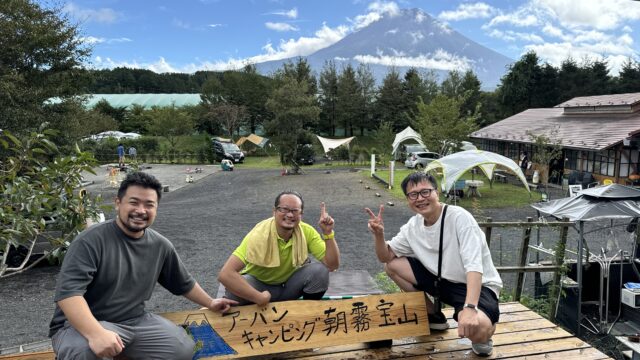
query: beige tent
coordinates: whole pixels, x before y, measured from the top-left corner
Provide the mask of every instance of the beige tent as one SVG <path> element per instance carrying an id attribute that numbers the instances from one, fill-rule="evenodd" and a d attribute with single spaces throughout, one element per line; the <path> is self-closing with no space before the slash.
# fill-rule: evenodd
<path id="1" fill-rule="evenodd" d="M 263 149 L 269 140 L 268 138 L 264 138 L 254 134 L 251 134 L 247 137 L 241 137 L 236 143 L 236 145 L 240 146 L 246 142 L 247 141 Z"/>
<path id="2" fill-rule="evenodd" d="M 326 138 L 316 135 L 321 144 L 322 144 L 323 148 L 325 154 L 329 152 L 331 150 L 343 145 L 348 144 L 356 137 L 352 137 L 340 139 L 332 139 Z"/>

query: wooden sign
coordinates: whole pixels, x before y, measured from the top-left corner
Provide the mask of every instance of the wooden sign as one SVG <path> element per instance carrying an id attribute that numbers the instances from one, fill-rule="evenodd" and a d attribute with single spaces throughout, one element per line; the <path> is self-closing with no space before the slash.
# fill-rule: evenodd
<path id="1" fill-rule="evenodd" d="M 205 310 L 186 311 L 161 314 L 166 318 L 186 328 L 194 338 L 197 344 L 193 359 L 223 359 L 267 354 L 322 347 L 424 335 L 429 334 L 426 306 L 423 292 L 372 295 L 350 299 L 313 301 L 301 300 L 269 303 L 265 308 L 254 305 L 234 307 L 224 315 Z"/>

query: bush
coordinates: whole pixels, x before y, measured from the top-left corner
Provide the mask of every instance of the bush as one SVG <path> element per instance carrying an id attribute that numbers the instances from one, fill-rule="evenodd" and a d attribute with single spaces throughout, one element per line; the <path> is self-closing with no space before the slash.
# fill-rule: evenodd
<path id="1" fill-rule="evenodd" d="M 95 164 L 95 159 L 87 152 L 81 152 L 77 146 L 73 155 L 67 156 L 60 154 L 56 145 L 50 138 L 58 137 L 55 132 L 48 130 L 41 133 L 32 133 L 20 139 L 5 131 L 0 134 L 0 253 L 0 277 L 21 272 L 38 263 L 37 261 L 25 267 L 32 249 L 38 236 L 44 236 L 53 247 L 53 251 L 47 255 L 51 262 L 60 262 L 70 242 L 84 228 L 87 218 L 96 218 L 99 208 L 100 198 L 93 198 L 88 194 L 82 197 L 74 193 L 81 183 L 83 171 L 93 172 L 92 168 Z M 7 260 L 11 247 L 29 249 L 22 264 L 14 267 L 7 267 Z M 54 219 L 53 223 L 45 228 L 46 224 L 45 219 Z"/>

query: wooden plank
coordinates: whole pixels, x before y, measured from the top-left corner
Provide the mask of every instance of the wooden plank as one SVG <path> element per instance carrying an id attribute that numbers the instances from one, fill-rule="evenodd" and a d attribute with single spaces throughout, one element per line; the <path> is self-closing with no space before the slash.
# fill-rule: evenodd
<path id="1" fill-rule="evenodd" d="M 52 350 L 48 351 L 36 352 L 25 353 L 6 355 L 0 355 L 0 359 L 23 360 L 55 360 L 55 356 Z"/>
<path id="2" fill-rule="evenodd" d="M 499 357 L 524 356 L 530 354 L 538 354 L 554 350 L 586 348 L 590 346 L 558 327 L 541 330 L 536 329 L 519 332 L 493 335 L 494 345 L 494 353 L 491 357 Z M 471 352 L 471 342 L 467 339 L 454 338 L 456 339 L 445 339 L 413 344 L 402 344 L 388 348 L 372 350 L 358 350 L 346 353 L 342 352 L 330 354 L 321 354 L 304 358 L 306 359 L 392 359 L 412 357 L 416 356 L 424 359 L 426 354 L 431 359 L 445 358 L 450 359 L 466 358 Z"/>
<path id="3" fill-rule="evenodd" d="M 538 266 L 501 266 L 495 267 L 499 273 L 511 273 L 516 272 L 520 273 L 525 272 L 557 272 L 565 267 L 561 265 L 542 265 Z"/>
<path id="4" fill-rule="evenodd" d="M 222 315 L 206 310 L 186 311 L 162 314 L 166 318 L 178 324 L 186 324 L 196 340 L 202 342 L 203 347 L 196 352 L 195 358 L 220 359 L 259 355 L 353 343 L 366 342 L 410 336 L 429 334 L 424 296 L 422 292 L 377 295 L 341 300 L 305 301 L 292 301 L 272 303 L 263 309 L 253 305 L 234 307 L 231 312 Z"/>
<path id="5" fill-rule="evenodd" d="M 528 250 L 531 234 L 532 227 L 530 226 L 523 229 L 523 239 L 520 250 L 519 255 L 519 259 L 518 266 L 522 267 L 526 266 L 527 262 L 528 254 Z M 520 300 L 524 285 L 524 272 L 518 272 L 514 294 L 514 300 L 518 301 Z M 531 223 L 532 222 L 532 218 L 528 217 L 526 222 Z"/>

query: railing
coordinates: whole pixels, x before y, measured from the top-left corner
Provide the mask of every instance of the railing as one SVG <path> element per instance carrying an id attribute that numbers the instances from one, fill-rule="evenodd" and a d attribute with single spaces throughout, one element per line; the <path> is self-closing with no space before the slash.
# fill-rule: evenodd
<path id="1" fill-rule="evenodd" d="M 565 249 L 567 240 L 568 228 L 574 226 L 573 222 L 566 221 L 544 222 L 535 222 L 529 216 L 525 222 L 493 222 L 490 217 L 484 222 L 478 222 L 479 226 L 484 230 L 487 243 L 490 246 L 493 233 L 493 228 L 522 228 L 522 238 L 516 259 L 516 265 L 504 266 L 497 266 L 497 270 L 501 273 L 517 273 L 516 284 L 514 290 L 514 300 L 519 301 L 522 295 L 524 284 L 525 273 L 532 272 L 553 272 L 554 276 L 552 282 L 553 289 L 558 289 L 562 272 L 564 268 Z M 560 228 L 558 240 L 555 246 L 556 250 L 553 260 L 550 264 L 539 265 L 541 264 L 531 265 L 527 264 L 532 231 L 535 228 Z M 550 301 L 555 301 L 556 296 L 549 296 Z M 551 304 L 551 309 L 555 308 L 555 304 Z"/>

